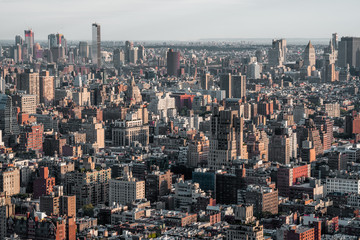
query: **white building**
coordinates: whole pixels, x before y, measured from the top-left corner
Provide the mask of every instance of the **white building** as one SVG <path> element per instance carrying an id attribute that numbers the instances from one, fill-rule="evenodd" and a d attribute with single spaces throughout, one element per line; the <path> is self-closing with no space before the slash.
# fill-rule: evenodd
<path id="1" fill-rule="evenodd" d="M 196 203 L 198 197 L 205 196 L 205 192 L 201 190 L 198 183 L 193 183 L 190 181 L 185 181 L 185 182 L 181 180 L 181 181 L 175 183 L 175 198 L 174 196 L 176 207 L 179 209 L 190 211 L 192 209 L 189 209 L 193 203 Z"/>
<path id="2" fill-rule="evenodd" d="M 120 204 L 126 204 L 139 199 L 144 199 L 145 197 L 145 181 L 140 181 L 136 179 L 131 176 L 126 177 L 128 178 L 112 179 L 110 180 L 109 189 L 109 201 L 112 205 L 113 203 Z"/>
<path id="3" fill-rule="evenodd" d="M 346 178 L 337 178 L 339 177 L 331 178 L 327 178 L 326 181 L 326 189 L 327 193 L 335 192 L 346 193 L 355 193 L 360 194 L 360 179 L 357 177 L 349 176 Z"/>

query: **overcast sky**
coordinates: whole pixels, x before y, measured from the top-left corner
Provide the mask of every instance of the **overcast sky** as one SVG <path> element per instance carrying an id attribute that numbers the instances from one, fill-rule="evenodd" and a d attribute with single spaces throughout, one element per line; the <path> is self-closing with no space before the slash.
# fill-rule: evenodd
<path id="1" fill-rule="evenodd" d="M 332 32 L 338 32 L 340 36 L 360 36 L 359 0 L 0 0 L 0 39 L 13 39 L 16 34 L 24 35 L 24 29 L 32 28 L 35 34 L 35 40 L 45 40 L 50 33 L 63 33 L 68 40 L 91 40 L 91 23 L 96 22 L 101 25 L 102 40 L 195 40 L 207 38 L 310 38 L 330 38 Z"/>

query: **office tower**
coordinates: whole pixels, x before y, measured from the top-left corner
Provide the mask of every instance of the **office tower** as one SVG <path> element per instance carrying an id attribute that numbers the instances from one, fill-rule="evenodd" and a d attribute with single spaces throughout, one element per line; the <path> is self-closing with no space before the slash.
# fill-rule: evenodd
<path id="1" fill-rule="evenodd" d="M 18 134 L 19 132 L 19 128 L 17 120 L 17 113 L 13 105 L 12 98 L 11 96 L 4 94 L 0 94 L 0 130 L 2 130 L 5 135 Z"/>
<path id="2" fill-rule="evenodd" d="M 272 43 L 272 47 L 269 51 L 268 53 L 269 63 L 270 66 L 275 67 L 282 66 L 283 64 L 286 60 L 287 49 L 286 45 L 286 41 L 285 39 L 282 39 L 278 40 L 273 40 Z"/>
<path id="3" fill-rule="evenodd" d="M 220 77 L 220 88 L 221 90 L 225 90 L 226 94 L 226 98 L 232 98 L 232 77 L 230 73 L 226 74 L 222 74 Z"/>
<path id="4" fill-rule="evenodd" d="M 149 125 L 147 124 L 143 124 L 142 120 L 138 118 L 137 118 L 132 119 L 115 121 L 115 123 L 112 129 L 112 144 L 115 146 L 131 146 L 134 142 L 138 142 L 142 144 L 143 146 L 147 146 L 149 143 Z"/>
<path id="5" fill-rule="evenodd" d="M 290 156 L 291 152 L 290 147 L 290 138 L 282 132 L 282 129 L 275 129 L 275 133 L 274 134 L 271 138 L 269 145 L 269 161 L 274 162 L 276 162 L 284 164 L 288 164 L 290 161 Z"/>
<path id="6" fill-rule="evenodd" d="M 210 89 L 210 85 L 211 77 L 210 73 L 206 73 L 202 75 L 201 78 L 201 88 L 205 90 L 209 90 Z"/>
<path id="7" fill-rule="evenodd" d="M 33 55 L 34 38 L 34 32 L 31 29 L 23 31 L 25 32 L 25 44 L 27 45 L 28 53 L 29 55 Z"/>
<path id="8" fill-rule="evenodd" d="M 19 150 L 22 151 L 26 152 L 31 151 L 42 152 L 43 148 L 43 136 L 44 128 L 42 124 L 38 124 L 32 123 L 34 124 L 30 124 L 21 126 L 20 131 Z"/>
<path id="9" fill-rule="evenodd" d="M 338 34 L 337 33 L 333 33 L 332 36 L 332 46 L 334 50 L 338 50 Z"/>
<path id="10" fill-rule="evenodd" d="M 332 57 L 332 55 L 328 54 L 324 54 L 324 61 L 323 78 L 323 82 L 331 83 L 335 81 L 336 80 L 336 76 L 335 65 L 333 62 Z"/>
<path id="11" fill-rule="evenodd" d="M 232 86 L 231 87 L 232 93 L 232 97 L 235 98 L 242 98 L 246 97 L 246 76 L 244 75 L 233 75 L 232 78 L 231 82 Z"/>
<path id="12" fill-rule="evenodd" d="M 55 185 L 55 178 L 53 177 L 49 177 L 49 171 L 48 167 L 41 167 L 40 170 L 40 177 L 36 179 L 35 180 L 33 185 L 34 193 L 34 198 L 37 199 L 42 196 L 48 195 L 52 193 Z"/>
<path id="13" fill-rule="evenodd" d="M 85 171 L 79 172 L 80 171 L 71 172 L 67 172 L 65 176 L 65 180 L 64 189 L 67 194 L 76 196 L 76 208 L 79 209 L 86 205 L 91 203 L 94 207 L 98 204 L 104 204 L 108 202 L 109 192 L 109 181 L 111 178 L 111 168 L 96 170 L 94 164 L 89 167 L 89 171 Z"/>
<path id="14" fill-rule="evenodd" d="M 336 171 L 347 170 L 347 157 L 345 152 L 340 152 L 336 151 L 334 152 L 330 152 L 328 156 L 328 165 L 330 169 L 331 170 Z"/>
<path id="15" fill-rule="evenodd" d="M 145 191 L 146 199 L 152 202 L 158 201 L 158 198 L 162 196 L 168 195 L 170 192 L 172 184 L 172 173 L 169 169 L 168 171 L 164 172 L 155 171 L 145 176 Z"/>
<path id="16" fill-rule="evenodd" d="M 24 44 L 23 38 L 19 35 L 16 35 L 15 38 L 15 45 L 19 45 L 17 44 L 22 45 Z"/>
<path id="17" fill-rule="evenodd" d="M 316 156 L 323 154 L 323 147 L 319 131 L 316 127 L 315 122 L 311 119 L 306 119 L 305 121 L 305 125 L 301 125 L 297 127 L 298 135 L 298 144 L 302 149 L 302 145 L 303 141 L 308 141 L 312 142 L 312 146 L 315 148 Z"/>
<path id="18" fill-rule="evenodd" d="M 136 200 L 145 199 L 145 181 L 138 180 L 132 177 L 131 171 L 128 176 L 122 177 L 124 178 L 111 179 L 109 185 L 109 203 L 110 205 L 115 203 L 125 205 L 131 203 Z"/>
<path id="19" fill-rule="evenodd" d="M 138 59 L 143 60 L 145 59 L 145 47 L 142 45 L 141 44 L 138 48 L 138 52 L 137 55 Z"/>
<path id="20" fill-rule="evenodd" d="M 46 106 L 53 105 L 55 96 L 54 77 L 49 75 L 49 71 L 42 71 L 40 74 L 40 102 L 46 105 Z"/>
<path id="21" fill-rule="evenodd" d="M 325 116 L 316 116 L 314 120 L 314 122 L 316 126 L 319 131 L 321 142 L 322 142 L 323 150 L 329 150 L 331 147 L 333 140 L 333 121 L 328 118 Z"/>
<path id="22" fill-rule="evenodd" d="M 211 118 L 211 126 L 210 147 L 208 161 L 208 165 L 211 170 L 230 169 L 233 161 L 238 157 L 246 158 L 246 147 L 243 143 L 243 125 L 244 123 L 243 118 L 240 117 L 238 111 L 232 110 L 223 110 L 221 111 L 215 112 Z"/>
<path id="23" fill-rule="evenodd" d="M 355 111 L 353 111 L 350 115 L 346 115 L 345 118 L 345 131 L 347 135 L 351 137 L 355 134 L 360 134 L 360 114 Z"/>
<path id="24" fill-rule="evenodd" d="M 49 34 L 48 37 L 48 45 L 49 49 L 50 49 L 57 46 L 57 44 L 56 35 L 54 34 Z"/>
<path id="25" fill-rule="evenodd" d="M 309 42 L 305 49 L 303 54 L 304 60 L 304 66 L 306 67 L 311 66 L 309 67 L 315 66 L 316 59 L 315 50 L 315 49 L 311 43 L 311 41 L 309 41 Z"/>
<path id="26" fill-rule="evenodd" d="M 260 79 L 261 75 L 261 66 L 256 62 L 254 63 L 252 63 L 248 65 L 246 77 L 249 79 Z"/>
<path id="27" fill-rule="evenodd" d="M 203 132 L 199 132 L 194 138 L 194 139 L 190 141 L 188 145 L 187 160 L 187 166 L 190 167 L 198 167 L 199 165 L 204 166 L 206 166 L 209 152 L 209 141 L 207 137 L 205 136 Z"/>
<path id="28" fill-rule="evenodd" d="M 278 190 L 268 187 L 257 185 L 249 185 L 246 189 L 238 191 L 238 204 L 244 204 L 253 205 L 254 209 L 253 209 L 256 216 L 261 216 L 262 213 L 268 212 L 274 214 L 278 214 L 278 207 L 279 203 L 278 196 Z"/>
<path id="29" fill-rule="evenodd" d="M 36 97 L 35 95 L 23 94 L 17 94 L 12 96 L 13 106 L 15 107 L 19 107 L 21 112 L 23 113 L 30 114 L 36 114 Z"/>
<path id="30" fill-rule="evenodd" d="M 118 48 L 114 50 L 113 55 L 113 63 L 115 68 L 119 68 L 120 67 L 124 64 L 125 58 L 124 52 Z"/>
<path id="31" fill-rule="evenodd" d="M 92 62 L 93 64 L 97 64 L 97 67 L 100 68 L 101 66 L 101 36 L 100 25 L 96 23 L 93 23 L 92 26 L 92 47 L 91 45 L 92 53 Z"/>
<path id="32" fill-rule="evenodd" d="M 90 117 L 90 119 L 86 122 L 81 125 L 84 130 L 85 130 L 86 134 L 86 141 L 87 143 L 96 144 L 99 149 L 103 149 L 105 146 L 105 132 L 103 124 L 101 122 L 97 122 L 96 117 Z"/>
<path id="33" fill-rule="evenodd" d="M 130 106 L 135 104 L 138 103 L 142 103 L 142 96 L 139 87 L 136 85 L 134 77 L 131 77 L 128 82 L 128 87 L 125 93 L 126 101 Z"/>
<path id="34" fill-rule="evenodd" d="M 172 50 L 174 49 L 169 49 L 169 51 L 167 53 L 167 74 L 170 76 L 179 76 L 180 74 L 180 52 L 176 52 Z"/>
<path id="35" fill-rule="evenodd" d="M 39 73 L 35 72 L 33 72 L 33 69 L 27 69 L 24 71 L 25 72 L 18 75 L 17 87 L 19 90 L 23 90 L 27 92 L 25 93 L 32 95 L 36 95 L 36 104 L 39 104 L 40 102 L 40 90 L 39 77 Z"/>
<path id="36" fill-rule="evenodd" d="M 88 42 L 82 41 L 80 42 L 79 43 L 79 54 L 81 58 L 85 58 L 85 59 L 89 58 L 89 47 Z"/>
<path id="37" fill-rule="evenodd" d="M 20 173 L 19 169 L 11 167 L 4 169 L 0 172 L 0 192 L 5 192 L 7 196 L 10 196 L 15 195 L 20 193 Z"/>
<path id="38" fill-rule="evenodd" d="M 264 51 L 262 50 L 256 50 L 255 55 L 257 59 L 258 64 L 259 63 L 262 63 L 264 59 Z"/>
<path id="39" fill-rule="evenodd" d="M 125 43 L 125 62 L 128 63 L 130 62 L 130 52 L 133 48 L 134 46 L 133 42 L 127 41 Z"/>
<path id="40" fill-rule="evenodd" d="M 311 169 L 311 165 L 309 164 L 304 164 L 306 165 L 286 166 L 280 166 L 280 168 L 278 168 L 277 177 L 277 186 L 279 193 L 280 196 L 285 196 L 289 197 L 290 195 L 290 187 L 294 185 L 299 179 L 305 179 L 310 177 Z"/>
<path id="41" fill-rule="evenodd" d="M 139 48 L 135 47 L 131 49 L 130 52 L 130 56 L 129 63 L 136 64 L 138 59 L 138 49 Z"/>
<path id="42" fill-rule="evenodd" d="M 360 60 L 359 56 L 360 48 L 360 38 L 358 37 L 342 37 L 340 42 L 339 42 L 338 63 L 339 67 L 345 68 L 348 64 L 350 67 L 354 67 L 359 68 L 360 66 Z"/>

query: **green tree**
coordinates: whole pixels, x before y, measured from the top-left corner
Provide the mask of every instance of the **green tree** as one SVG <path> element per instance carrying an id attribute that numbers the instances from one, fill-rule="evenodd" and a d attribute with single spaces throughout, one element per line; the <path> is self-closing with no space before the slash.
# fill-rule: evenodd
<path id="1" fill-rule="evenodd" d="M 93 217 L 94 215 L 94 206 L 90 203 L 91 204 L 84 205 L 82 208 L 83 212 L 85 216 Z"/>

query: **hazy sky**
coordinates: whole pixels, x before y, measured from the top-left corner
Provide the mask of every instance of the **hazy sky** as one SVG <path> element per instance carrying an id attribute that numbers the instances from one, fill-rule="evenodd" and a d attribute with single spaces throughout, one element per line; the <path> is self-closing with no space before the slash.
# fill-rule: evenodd
<path id="1" fill-rule="evenodd" d="M 102 40 L 195 40 L 203 38 L 275 38 L 279 37 L 292 38 L 329 38 L 332 32 L 338 32 L 340 36 L 360 36 L 359 6 L 360 8 L 360 0 L 0 0 L 0 39 L 13 39 L 16 34 L 24 35 L 24 29 L 32 28 L 35 34 L 35 40 L 45 40 L 50 33 L 63 33 L 68 40 L 91 40 L 91 23 L 96 22 L 102 26 Z"/>

